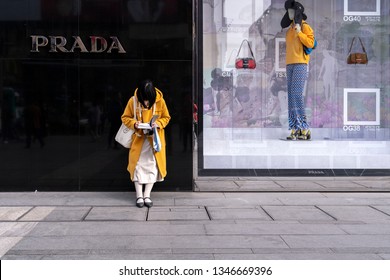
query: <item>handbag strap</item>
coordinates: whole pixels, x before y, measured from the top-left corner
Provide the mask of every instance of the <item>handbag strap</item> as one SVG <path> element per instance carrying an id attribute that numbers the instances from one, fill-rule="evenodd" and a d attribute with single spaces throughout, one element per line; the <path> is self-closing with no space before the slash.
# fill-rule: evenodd
<path id="1" fill-rule="evenodd" d="M 133 106 L 133 113 L 134 111 L 133 115 L 134 114 L 133 118 L 136 120 L 137 120 L 136 113 L 136 106 L 137 100 L 136 95 L 134 95 Z"/>
<path id="2" fill-rule="evenodd" d="M 360 37 L 358 37 L 359 40 L 361 44 L 362 48 L 364 52 L 365 54 L 366 52 L 366 51 L 362 41 Z"/>
<path id="3" fill-rule="evenodd" d="M 230 54 L 228 59 L 226 65 L 229 65 L 229 61 L 230 63 L 233 56 L 234 51 L 237 51 L 237 49 L 233 49 Z"/>
<path id="4" fill-rule="evenodd" d="M 355 40 L 356 38 L 357 37 L 353 37 L 349 50 L 349 52 L 350 54 Z M 362 47 L 364 53 L 366 53 L 366 51 L 362 41 L 360 37 L 358 37 L 359 40 Z"/>
<path id="5" fill-rule="evenodd" d="M 246 42 L 249 48 L 252 58 L 254 58 L 253 52 L 250 44 L 248 40 L 246 39 L 244 39 L 241 44 L 237 54 L 236 58 L 238 58 L 242 47 L 244 42 Z"/>

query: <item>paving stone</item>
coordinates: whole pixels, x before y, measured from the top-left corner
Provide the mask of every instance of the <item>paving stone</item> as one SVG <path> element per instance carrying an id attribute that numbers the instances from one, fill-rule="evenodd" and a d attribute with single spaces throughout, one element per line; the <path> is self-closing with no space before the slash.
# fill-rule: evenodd
<path id="1" fill-rule="evenodd" d="M 36 250 L 24 250 L 12 249 L 8 251 L 7 255 L 21 255 L 25 256 L 34 255 L 39 255 L 43 256 L 48 255 L 55 255 L 53 254 L 60 255 L 83 255 L 90 254 L 91 250 L 87 249 L 74 249 L 54 250 L 49 249 L 43 250 L 38 249 Z"/>
<path id="2" fill-rule="evenodd" d="M 41 259 L 45 256 L 41 255 L 9 255 L 7 254 L 1 257 L 2 260 L 24 260 L 22 261 L 31 260 L 43 260 Z"/>
<path id="3" fill-rule="evenodd" d="M 5 237 L 14 237 L 23 236 L 29 233 L 38 224 L 35 222 L 25 222 L 21 223 L 13 222 L 7 222 L 9 223 L 3 222 L 5 223 L 0 223 L 0 236 Z"/>
<path id="4" fill-rule="evenodd" d="M 276 180 L 275 183 L 276 183 L 282 187 L 284 189 L 296 189 L 315 190 L 324 190 L 324 187 L 319 184 L 315 182 L 309 181 L 294 180 L 288 181 L 282 181 Z"/>
<path id="5" fill-rule="evenodd" d="M 32 208 L 30 207 L 0 207 L 0 221 L 15 221 L 26 213 Z"/>
<path id="6" fill-rule="evenodd" d="M 196 188 L 197 188 L 202 191 L 235 191 L 239 190 L 239 186 L 233 181 L 196 181 Z"/>
<path id="7" fill-rule="evenodd" d="M 349 234 L 355 234 L 355 235 L 359 234 L 368 235 L 368 234 L 373 235 L 389 234 L 390 232 L 390 224 L 377 223 L 377 224 L 372 223 L 370 224 L 362 224 L 354 225 L 348 224 L 350 225 L 346 225 L 342 224 L 337 226 L 344 231 Z"/>
<path id="8" fill-rule="evenodd" d="M 115 254 L 111 255 L 57 255 L 43 256 L 41 260 L 213 260 L 214 256 L 211 254 L 184 254 L 186 255 L 178 254 Z"/>
<path id="9" fill-rule="evenodd" d="M 224 205 L 218 204 L 211 204 L 207 203 L 202 205 L 213 206 L 217 206 L 238 207 L 246 205 L 250 206 L 265 205 L 282 205 L 281 201 L 279 200 L 280 196 L 276 193 L 247 192 L 247 193 L 243 192 L 239 193 L 233 192 L 224 193 L 225 197 Z"/>
<path id="10" fill-rule="evenodd" d="M 352 181 L 358 184 L 362 185 L 368 188 L 384 189 L 390 189 L 390 181 L 388 180 L 382 180 L 378 181 L 372 180 L 361 180 L 357 181 Z"/>
<path id="11" fill-rule="evenodd" d="M 14 222 L 0 222 L 0 236 L 2 236 L 8 231 L 14 227 L 18 225 L 18 223 Z"/>
<path id="12" fill-rule="evenodd" d="M 254 203 L 243 199 L 215 198 L 208 198 L 200 199 L 196 198 L 190 199 L 184 198 L 182 199 L 175 199 L 175 206 L 221 206 L 219 207 L 228 206 L 235 206 L 237 207 L 245 205 L 254 205 Z"/>
<path id="13" fill-rule="evenodd" d="M 144 239 L 138 239 L 137 244 L 142 247 L 149 246 L 153 248 L 160 246 L 165 243 L 170 243 L 170 248 L 204 248 L 213 249 L 252 248 L 264 247 L 277 248 L 286 248 L 287 246 L 279 236 L 209 236 L 191 236 L 191 238 L 183 236 L 176 236 L 175 238 L 169 239 L 169 237 L 162 237 L 160 241 L 157 237 L 151 243 Z"/>
<path id="14" fill-rule="evenodd" d="M 299 220 L 299 221 L 303 220 L 330 221 L 334 219 L 317 208 L 313 206 L 263 206 L 263 209 L 275 220 Z"/>
<path id="15" fill-rule="evenodd" d="M 76 206 L 72 207 L 36 207 L 20 220 L 28 220 L 49 221 L 81 221 L 87 214 L 91 209 L 91 207 L 81 207 Z M 44 209 L 49 208 L 47 212 Z"/>
<path id="16" fill-rule="evenodd" d="M 85 220 L 89 221 L 92 220 L 110 221 L 121 220 L 142 221 L 146 220 L 147 211 L 147 207 L 141 208 L 137 208 L 136 206 L 130 207 L 111 207 L 93 207 L 92 209 L 86 217 Z"/>
<path id="17" fill-rule="evenodd" d="M 326 225 L 322 224 L 316 225 L 294 224 L 269 224 L 253 223 L 251 224 L 243 224 L 221 225 L 212 225 L 214 224 L 205 225 L 206 233 L 213 235 L 244 235 L 242 236 L 251 235 L 270 235 L 293 234 L 300 234 L 304 235 L 309 234 L 309 235 L 316 234 L 347 234 L 336 225 Z"/>
<path id="18" fill-rule="evenodd" d="M 373 254 L 337 254 L 333 253 L 325 254 L 318 254 L 308 253 L 300 254 L 293 253 L 289 254 L 245 254 L 229 255 L 215 254 L 214 256 L 216 260 L 377 260 L 384 259 L 381 256 Z"/>
<path id="19" fill-rule="evenodd" d="M 150 254 L 172 254 L 173 250 L 170 248 L 149 248 L 147 249 L 114 249 L 116 250 L 110 249 L 95 249 L 89 250 L 88 254 L 93 255 L 116 255 L 114 254 L 123 255 L 144 255 L 149 253 Z"/>
<path id="20" fill-rule="evenodd" d="M 243 249 L 241 248 L 230 248 L 226 249 L 222 248 L 174 248 L 172 251 L 177 254 L 205 254 L 209 253 L 214 254 L 253 254 L 252 249 L 248 248 Z"/>
<path id="21" fill-rule="evenodd" d="M 136 208 L 134 204 L 135 192 L 109 193 L 6 193 L 0 197 L 0 209 L 8 209 L 14 207 L 25 208 L 20 215 L 14 215 L 13 220 L 0 222 L 0 249 L 4 246 L 4 258 L 11 259 L 189 259 L 291 259 L 368 259 L 385 258 L 390 255 L 390 219 L 384 218 L 390 216 L 390 192 L 369 192 L 362 193 L 344 192 L 305 192 L 295 193 L 286 188 L 284 192 L 160 192 L 153 193 L 154 207 L 149 210 Z M 263 209 L 270 214 L 273 210 L 277 220 L 268 220 L 257 219 L 256 209 Z M 291 178 L 296 181 L 315 182 L 350 181 L 350 178 L 335 179 Z M 36 214 L 42 222 L 29 222 L 23 219 L 31 217 Z M 91 211 L 85 220 L 80 220 L 80 214 L 91 207 Z M 341 218 L 344 214 L 346 220 L 333 220 L 331 210 Z M 354 178 L 354 182 L 359 184 L 371 178 Z M 216 220 L 209 220 L 205 206 L 207 206 L 211 217 L 221 218 Z M 37 211 L 32 210 L 31 206 L 44 209 L 39 216 Z M 234 178 L 236 184 L 241 184 L 240 178 Z M 158 220 L 146 220 L 147 216 Z M 281 178 L 277 181 L 289 181 Z"/>
<path id="22" fill-rule="evenodd" d="M 280 255 L 289 254 L 308 254 L 312 253 L 317 254 L 326 254 L 335 253 L 329 248 L 280 248 L 252 248 L 252 252 L 255 254 L 282 254 Z"/>
<path id="23" fill-rule="evenodd" d="M 267 220 L 271 220 L 271 219 L 260 207 L 246 208 L 238 208 L 224 207 L 226 208 L 220 207 L 207 207 L 208 212 L 212 220 L 227 220 L 248 219 Z"/>
<path id="24" fill-rule="evenodd" d="M 17 250 L 62 250 L 85 249 L 108 249 L 112 250 L 123 249 L 140 249 L 159 248 L 163 249 L 176 248 L 220 248 L 224 249 L 235 248 L 287 248 L 286 243 L 278 236 L 188 236 L 155 236 L 152 238 L 145 238 L 145 236 L 74 236 L 52 237 L 32 237 L 26 236 L 12 249 Z"/>
<path id="25" fill-rule="evenodd" d="M 28 205 L 29 206 L 33 206 L 38 205 L 36 206 L 49 205 L 62 205 L 66 202 L 67 198 L 73 194 L 71 192 L 67 193 L 63 192 L 22 192 L 24 193 L 16 192 L 11 193 L 2 193 L 0 197 L 0 205 L 5 205 L 24 206 Z"/>
<path id="26" fill-rule="evenodd" d="M 302 194 L 302 197 L 299 197 L 299 195 L 290 197 L 286 196 L 280 196 L 279 200 L 285 205 L 338 205 L 386 205 L 390 204 L 390 199 L 385 197 L 380 198 L 373 196 L 369 196 L 369 194 L 376 194 L 374 193 L 364 193 L 365 195 L 354 196 L 354 193 L 322 193 L 323 197 L 316 198 L 312 197 L 308 197 Z"/>
<path id="27" fill-rule="evenodd" d="M 373 208 L 377 209 L 388 215 L 390 215 L 390 206 L 381 206 L 383 205 L 378 206 L 374 205 Z"/>
<path id="28" fill-rule="evenodd" d="M 361 221 L 373 223 L 379 220 L 390 220 L 390 216 L 383 213 L 368 206 L 319 206 L 319 208 L 330 215 L 338 220 L 343 221 Z"/>
<path id="29" fill-rule="evenodd" d="M 41 223 L 34 228 L 29 234 L 29 236 L 96 236 L 131 236 L 138 235 L 142 236 L 167 235 L 205 235 L 205 229 L 203 224 L 192 224 L 174 225 L 167 223 L 164 224 L 152 222 L 124 221 L 107 221 L 103 222 L 89 221 L 87 222 L 69 222 L 47 223 Z"/>
<path id="30" fill-rule="evenodd" d="M 384 260 L 390 260 L 390 254 L 380 254 L 379 256 Z"/>
<path id="31" fill-rule="evenodd" d="M 24 216 L 19 220 L 21 221 L 40 221 L 45 219 L 56 207 L 54 206 L 47 206 L 45 207 L 35 207 Z"/>
<path id="32" fill-rule="evenodd" d="M 242 191 L 282 191 L 283 189 L 281 186 L 272 181 L 247 181 L 243 180 L 241 181 L 236 181 L 235 183 L 239 186 L 239 190 Z"/>
<path id="33" fill-rule="evenodd" d="M 318 184 L 322 186 L 327 189 L 333 189 L 331 190 L 337 189 L 342 190 L 340 189 L 350 190 L 348 191 L 355 190 L 366 190 L 366 188 L 365 186 L 354 182 L 348 181 L 323 181 L 319 182 L 315 182 Z"/>
<path id="34" fill-rule="evenodd" d="M 364 247 L 345 247 L 331 248 L 332 251 L 336 253 L 344 253 L 363 254 L 390 254 L 390 247 L 371 247 L 368 246 Z M 375 238 L 375 236 L 372 237 Z"/>
<path id="35" fill-rule="evenodd" d="M 366 247 L 390 247 L 390 235 L 375 235 L 374 237 L 371 235 L 306 235 L 302 236 L 294 235 L 282 235 L 283 240 L 287 243 L 289 247 L 294 248 L 322 248 L 361 247 L 363 245 Z"/>
<path id="36" fill-rule="evenodd" d="M 149 210 L 148 221 L 154 221 L 161 220 L 165 221 L 172 220 L 210 220 L 204 207 L 154 207 Z"/>
<path id="37" fill-rule="evenodd" d="M 8 249 L 9 250 L 19 242 L 22 238 L 23 237 L 0 237 L 0 258 L 7 253 Z"/>

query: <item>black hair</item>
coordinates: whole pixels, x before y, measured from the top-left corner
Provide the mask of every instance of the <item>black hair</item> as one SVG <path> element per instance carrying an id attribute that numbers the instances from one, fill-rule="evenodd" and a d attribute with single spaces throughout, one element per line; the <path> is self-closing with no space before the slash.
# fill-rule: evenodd
<path id="1" fill-rule="evenodd" d="M 142 106 L 147 108 L 150 109 L 154 104 L 156 100 L 156 91 L 152 81 L 148 79 L 139 82 L 137 91 L 136 95 L 138 100 L 141 104 Z M 144 101 L 149 101 L 149 106 L 145 106 Z"/>

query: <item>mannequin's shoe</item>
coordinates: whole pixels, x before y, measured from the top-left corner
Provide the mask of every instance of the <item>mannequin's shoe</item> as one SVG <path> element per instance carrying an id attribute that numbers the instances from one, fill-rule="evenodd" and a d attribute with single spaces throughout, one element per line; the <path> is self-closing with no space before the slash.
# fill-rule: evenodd
<path id="1" fill-rule="evenodd" d="M 308 129 L 303 129 L 305 130 L 301 130 L 301 132 L 299 136 L 298 137 L 299 140 L 310 140 L 311 138 L 311 131 Z"/>
<path id="2" fill-rule="evenodd" d="M 297 139 L 299 134 L 299 130 L 296 130 L 292 129 L 290 135 L 285 138 L 288 140 L 295 140 Z"/>
<path id="3" fill-rule="evenodd" d="M 142 208 L 145 204 L 143 197 L 138 197 L 136 201 L 136 205 L 138 208 Z"/>
<path id="4" fill-rule="evenodd" d="M 151 208 L 153 205 L 153 201 L 149 198 L 151 197 L 145 197 L 144 199 L 144 203 L 146 207 Z"/>

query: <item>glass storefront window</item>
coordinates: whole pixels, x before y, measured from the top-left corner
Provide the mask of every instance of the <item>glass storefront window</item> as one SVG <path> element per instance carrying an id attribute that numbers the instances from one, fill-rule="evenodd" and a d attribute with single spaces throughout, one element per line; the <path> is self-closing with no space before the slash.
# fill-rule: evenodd
<path id="1" fill-rule="evenodd" d="M 202 51 L 201 66 L 202 78 L 199 84 L 202 93 L 200 146 L 199 153 L 199 175 L 266 175 L 305 174 L 338 175 L 387 174 L 390 167 L 390 58 L 389 54 L 390 42 L 389 2 L 377 0 L 340 0 L 318 1 L 310 0 L 300 1 L 304 6 L 308 24 L 313 28 L 318 45 L 311 54 L 307 81 L 304 91 L 304 106 L 312 134 L 311 141 L 286 141 L 288 130 L 288 108 L 285 53 L 285 37 L 287 28 L 282 29 L 280 22 L 285 13 L 284 0 L 203 0 L 202 5 Z M 365 52 L 368 58 L 368 64 L 347 64 L 348 52 Z M 256 64 L 256 69 L 238 69 L 235 65 L 236 58 L 251 58 L 251 47 Z M 241 43 L 248 40 L 250 46 Z M 354 37 L 356 42 L 351 46 Z"/>

